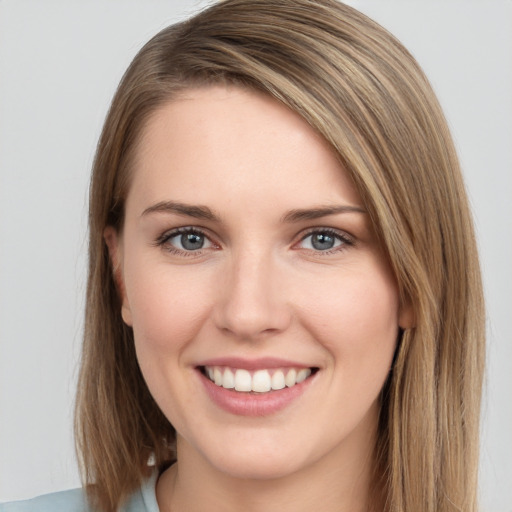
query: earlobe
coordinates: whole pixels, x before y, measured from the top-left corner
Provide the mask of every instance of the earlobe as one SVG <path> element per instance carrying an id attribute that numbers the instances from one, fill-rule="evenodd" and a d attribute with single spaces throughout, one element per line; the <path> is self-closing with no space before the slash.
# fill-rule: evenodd
<path id="1" fill-rule="evenodd" d="M 124 297 L 122 300 L 121 316 L 125 324 L 131 327 L 133 326 L 131 311 L 128 304 L 126 299 Z"/>
<path id="2" fill-rule="evenodd" d="M 398 321 L 398 325 L 403 330 L 412 328 L 416 326 L 416 321 L 414 311 L 412 305 L 413 304 L 407 303 L 400 306 Z"/>
<path id="3" fill-rule="evenodd" d="M 107 226 L 104 231 L 103 236 L 108 249 L 114 279 L 118 293 L 122 303 L 121 310 L 121 315 L 124 321 L 127 325 L 132 326 L 132 319 L 131 312 L 126 295 L 122 270 L 122 251 L 120 241 L 120 236 L 117 230 L 111 226 Z"/>

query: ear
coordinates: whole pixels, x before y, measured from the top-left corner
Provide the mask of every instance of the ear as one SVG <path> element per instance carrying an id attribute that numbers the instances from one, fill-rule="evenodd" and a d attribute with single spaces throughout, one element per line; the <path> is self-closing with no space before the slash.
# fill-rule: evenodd
<path id="1" fill-rule="evenodd" d="M 128 326 L 132 326 L 132 314 L 126 294 L 122 269 L 122 249 L 121 236 L 115 228 L 111 226 L 107 226 L 104 231 L 103 236 L 108 249 L 110 259 L 112 267 L 113 276 L 122 304 L 121 309 L 121 313 L 123 320 Z"/>
<path id="2" fill-rule="evenodd" d="M 412 305 L 408 299 L 406 302 L 400 305 L 398 320 L 398 324 L 401 329 L 407 329 L 412 328 L 416 326 L 416 322 L 415 315 Z"/>

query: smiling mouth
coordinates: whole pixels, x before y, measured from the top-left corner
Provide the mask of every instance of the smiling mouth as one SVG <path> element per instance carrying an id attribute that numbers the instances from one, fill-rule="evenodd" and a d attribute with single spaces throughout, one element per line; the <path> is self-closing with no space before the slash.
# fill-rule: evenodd
<path id="1" fill-rule="evenodd" d="M 267 393 L 273 391 L 277 391 L 286 388 L 291 388 L 304 381 L 318 371 L 318 368 L 283 368 L 261 369 L 252 371 L 221 366 L 201 366 L 199 369 L 203 375 L 216 385 L 216 386 L 244 393 Z"/>

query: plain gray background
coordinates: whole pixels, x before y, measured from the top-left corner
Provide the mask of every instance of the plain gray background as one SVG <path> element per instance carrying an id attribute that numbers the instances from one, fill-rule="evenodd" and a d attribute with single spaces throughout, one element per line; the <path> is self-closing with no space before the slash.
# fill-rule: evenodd
<path id="1" fill-rule="evenodd" d="M 161 28 L 193 12 L 208 1 L 180 0 L 0 0 L 0 501 L 22 498 L 80 485 L 73 452 L 72 411 L 82 326 L 83 294 L 85 286 L 86 218 L 88 178 L 96 143 L 108 105 L 121 74 L 142 44 Z M 354 0 L 349 2 L 387 27 L 412 51 L 428 74 L 448 117 L 462 162 L 475 215 L 487 296 L 489 348 L 482 430 L 481 497 L 483 511 L 512 512 L 512 332 L 512 46 L 512 2 L 508 0 Z"/>

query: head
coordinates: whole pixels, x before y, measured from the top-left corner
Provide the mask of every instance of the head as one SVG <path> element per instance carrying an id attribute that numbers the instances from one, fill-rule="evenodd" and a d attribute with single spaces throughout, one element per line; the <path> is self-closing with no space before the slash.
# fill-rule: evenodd
<path id="1" fill-rule="evenodd" d="M 376 476 L 384 489 L 389 506 L 398 510 L 449 510 L 450 501 L 465 510 L 473 510 L 475 503 L 478 419 L 483 350 L 482 304 L 479 272 L 471 221 L 457 159 L 444 117 L 425 76 L 409 53 L 385 30 L 355 10 L 332 0 L 230 0 L 217 4 L 188 21 L 162 30 L 139 52 L 123 78 L 110 109 L 98 147 L 90 191 L 90 219 L 89 276 L 84 350 L 77 407 L 77 440 L 87 478 L 96 481 L 99 499 L 105 509 L 114 506 L 145 474 L 151 453 L 162 468 L 174 461 L 175 432 L 149 392 L 137 363 L 132 328 L 121 318 L 123 283 L 105 240 L 105 231 L 123 236 L 127 200 L 137 171 L 136 161 L 144 141 L 145 131 L 158 111 L 190 91 L 221 86 L 253 92 L 276 101 L 299 116 L 334 154 L 358 195 L 395 282 L 400 310 L 408 312 L 395 348 L 392 367 L 381 391 L 375 456 Z"/>

